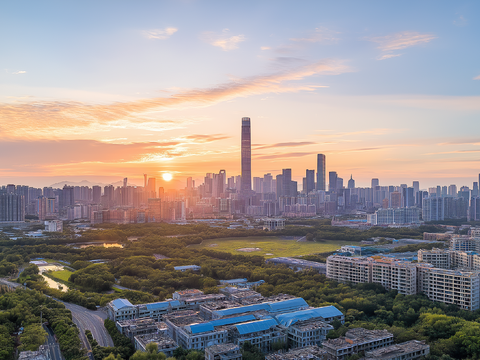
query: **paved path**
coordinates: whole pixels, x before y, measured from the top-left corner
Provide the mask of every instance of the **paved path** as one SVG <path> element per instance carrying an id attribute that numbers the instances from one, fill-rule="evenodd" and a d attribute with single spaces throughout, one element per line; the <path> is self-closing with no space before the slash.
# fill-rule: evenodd
<path id="1" fill-rule="evenodd" d="M 61 355 L 60 347 L 54 336 L 54 332 L 52 330 L 49 326 L 43 326 L 43 327 L 46 331 L 48 335 L 46 345 L 48 345 L 50 354 L 50 359 L 53 360 L 64 360 L 62 353 Z"/>

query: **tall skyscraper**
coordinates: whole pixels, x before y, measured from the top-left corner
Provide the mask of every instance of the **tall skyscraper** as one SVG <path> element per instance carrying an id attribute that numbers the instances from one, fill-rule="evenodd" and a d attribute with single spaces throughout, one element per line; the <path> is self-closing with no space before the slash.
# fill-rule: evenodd
<path id="1" fill-rule="evenodd" d="M 336 190 L 337 184 L 337 177 L 338 177 L 336 172 L 335 171 L 331 171 L 330 173 L 329 171 L 329 186 L 328 191 L 333 192 L 337 191 Z"/>
<path id="2" fill-rule="evenodd" d="M 373 178 L 371 181 L 371 185 L 372 189 L 375 189 L 376 186 L 379 186 L 379 179 L 377 178 Z"/>
<path id="3" fill-rule="evenodd" d="M 315 189 L 315 170 L 308 170 L 307 168 L 306 173 L 306 186 L 303 190 L 308 194 L 309 193 Z"/>
<path id="4" fill-rule="evenodd" d="M 244 117 L 242 120 L 241 146 L 241 174 L 242 178 L 241 187 L 242 192 L 248 192 L 252 190 L 251 181 L 251 137 L 250 118 Z"/>
<path id="5" fill-rule="evenodd" d="M 317 154 L 317 179 L 316 190 L 326 190 L 326 171 L 325 173 L 326 167 L 326 159 L 325 155 L 321 154 Z"/>
<path id="6" fill-rule="evenodd" d="M 413 186 L 415 195 L 417 192 L 418 194 L 419 188 L 419 181 L 413 181 Z"/>
<path id="7" fill-rule="evenodd" d="M 354 181 L 352 174 L 351 177 L 348 181 L 348 189 L 354 189 L 355 187 L 355 179 Z"/>

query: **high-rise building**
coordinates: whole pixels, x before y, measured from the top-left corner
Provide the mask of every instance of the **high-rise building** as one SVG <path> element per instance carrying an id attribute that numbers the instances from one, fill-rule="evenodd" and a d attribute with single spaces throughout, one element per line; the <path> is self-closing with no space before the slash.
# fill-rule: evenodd
<path id="1" fill-rule="evenodd" d="M 451 196 L 457 196 L 457 186 L 453 184 L 448 187 L 448 195 Z"/>
<path id="2" fill-rule="evenodd" d="M 355 187 L 355 179 L 354 181 L 352 174 L 351 177 L 348 181 L 348 189 L 354 189 Z"/>
<path id="3" fill-rule="evenodd" d="M 308 170 L 307 168 L 306 173 L 306 188 L 303 189 L 305 193 L 309 193 L 315 189 L 315 170 Z"/>
<path id="4" fill-rule="evenodd" d="M 379 186 L 379 179 L 377 178 L 373 178 L 371 181 L 371 188 L 374 189 L 375 189 L 376 186 Z"/>
<path id="5" fill-rule="evenodd" d="M 273 178 L 271 174 L 269 173 L 268 173 L 264 175 L 263 180 L 263 193 L 271 193 L 275 192 L 275 189 L 273 187 Z"/>
<path id="6" fill-rule="evenodd" d="M 252 190 L 251 181 L 251 133 L 250 118 L 244 117 L 242 120 L 241 146 L 241 174 L 242 178 L 241 187 L 242 192 L 249 192 Z"/>
<path id="7" fill-rule="evenodd" d="M 414 189 L 414 192 L 415 194 L 419 192 L 419 181 L 413 181 L 413 184 L 412 185 Z"/>
<path id="8" fill-rule="evenodd" d="M 326 159 L 325 155 L 321 154 L 317 154 L 317 177 L 316 190 L 326 190 Z"/>
<path id="9" fill-rule="evenodd" d="M 101 200 L 101 187 L 97 185 L 94 185 L 92 189 L 93 199 L 93 203 L 96 204 L 100 204 Z"/>
<path id="10" fill-rule="evenodd" d="M 24 197 L 10 192 L 10 193 L 0 195 L 0 222 L 14 222 L 25 221 L 25 204 Z"/>
<path id="11" fill-rule="evenodd" d="M 334 192 L 336 191 L 337 183 L 337 177 L 338 177 L 336 172 L 335 171 L 331 171 L 330 173 L 329 171 L 329 186 L 328 188 L 329 192 Z"/>
<path id="12" fill-rule="evenodd" d="M 406 207 L 411 207 L 415 206 L 415 198 L 414 193 L 414 189 L 413 187 L 411 188 L 403 188 L 403 207 L 408 208 Z"/>
<path id="13" fill-rule="evenodd" d="M 292 170 L 290 169 L 282 169 L 283 189 L 283 193 L 282 191 L 283 196 L 291 196 L 296 195 L 292 193 Z"/>

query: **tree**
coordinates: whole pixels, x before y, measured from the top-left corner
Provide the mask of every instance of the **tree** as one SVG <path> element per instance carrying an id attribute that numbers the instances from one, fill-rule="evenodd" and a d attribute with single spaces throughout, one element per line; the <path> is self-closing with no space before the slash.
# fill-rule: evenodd
<path id="1" fill-rule="evenodd" d="M 103 359 L 104 360 L 123 360 L 121 356 L 118 353 L 116 357 L 115 356 L 113 353 L 110 353 L 108 356 Z"/>
<path id="2" fill-rule="evenodd" d="M 33 325 L 26 326 L 21 336 L 20 335 L 20 340 L 22 344 L 20 347 L 20 351 L 25 351 L 29 350 L 32 351 L 36 351 L 40 345 L 44 344 L 48 336 L 46 332 L 40 325 L 36 324 L 31 324 Z"/>
<path id="3" fill-rule="evenodd" d="M 151 342 L 147 344 L 145 353 L 139 350 L 134 353 L 130 358 L 130 360 L 165 360 L 166 358 L 165 354 L 161 352 L 158 352 L 158 347 L 156 343 Z M 109 359 L 112 360 L 114 359 Z"/>

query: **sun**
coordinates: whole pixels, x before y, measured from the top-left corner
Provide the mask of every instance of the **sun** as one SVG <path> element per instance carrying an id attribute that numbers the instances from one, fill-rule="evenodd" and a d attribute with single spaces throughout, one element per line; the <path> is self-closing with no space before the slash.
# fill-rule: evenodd
<path id="1" fill-rule="evenodd" d="M 172 180 L 173 177 L 171 173 L 164 173 L 162 176 L 163 180 L 168 181 Z"/>

